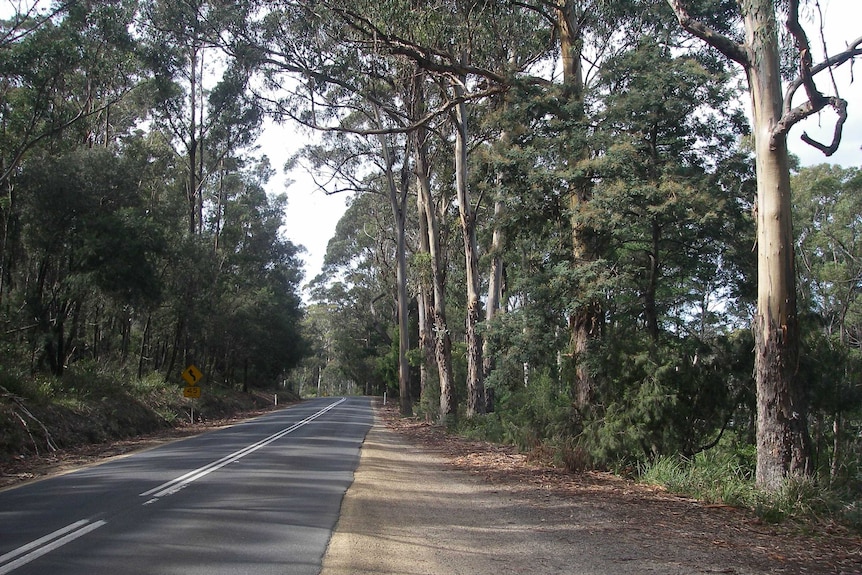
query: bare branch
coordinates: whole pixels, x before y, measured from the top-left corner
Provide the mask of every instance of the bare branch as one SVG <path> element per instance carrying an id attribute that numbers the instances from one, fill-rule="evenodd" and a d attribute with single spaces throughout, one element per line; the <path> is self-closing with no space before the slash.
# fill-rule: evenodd
<path id="1" fill-rule="evenodd" d="M 812 77 L 824 71 L 841 65 L 854 58 L 862 55 L 862 48 L 859 47 L 862 45 L 862 37 L 859 37 L 850 44 L 847 49 L 833 56 L 829 57 L 816 65 L 812 66 L 809 72 Z M 804 79 L 800 77 L 794 80 L 788 87 L 784 101 L 784 109 L 787 113 L 791 108 L 791 103 L 794 96 L 798 89 L 803 86 Z"/>
<path id="2" fill-rule="evenodd" d="M 789 0 L 788 18 L 786 24 L 788 30 L 793 38 L 796 49 L 799 55 L 799 80 L 804 88 L 809 100 L 813 106 L 821 108 L 826 104 L 823 101 L 825 98 L 822 93 L 818 90 L 814 81 L 811 71 L 813 64 L 810 45 L 807 35 L 800 24 L 798 18 L 799 4 L 799 0 Z"/>
<path id="3" fill-rule="evenodd" d="M 19 41 L 26 36 L 34 32 L 43 25 L 51 20 L 64 11 L 72 4 L 73 0 L 58 3 L 52 7 L 48 13 L 40 15 L 37 11 L 39 2 L 37 0 L 24 10 L 17 8 L 10 20 L 4 22 L 5 28 L 0 35 L 0 47 L 4 47 Z"/>
<path id="4" fill-rule="evenodd" d="M 834 108 L 838 114 L 838 118 L 835 125 L 832 142 L 828 146 L 820 143 L 811 138 L 806 132 L 802 134 L 801 139 L 809 145 L 823 152 L 825 156 L 829 157 L 836 152 L 840 144 L 844 124 L 847 118 L 847 111 L 846 113 L 847 102 L 841 98 L 833 97 L 827 98 L 828 104 Z"/>
<path id="5" fill-rule="evenodd" d="M 818 73 L 840 65 L 862 54 L 859 46 L 862 42 L 862 36 L 854 41 L 846 50 L 832 57 L 828 57 L 822 62 L 814 66 L 808 38 L 798 19 L 799 0 L 790 0 L 786 25 L 793 39 L 799 55 L 799 77 L 790 84 L 784 97 L 782 117 L 772 130 L 772 140 L 785 136 L 794 125 L 829 106 L 833 108 L 838 115 L 834 129 L 831 143 L 827 145 L 813 139 L 805 132 L 800 138 L 809 145 L 821 151 L 828 157 L 836 152 L 840 143 L 844 124 L 847 118 L 847 101 L 837 96 L 826 96 L 817 88 L 814 78 Z M 807 100 L 796 107 L 792 107 L 792 100 L 801 86 L 805 89 Z"/>

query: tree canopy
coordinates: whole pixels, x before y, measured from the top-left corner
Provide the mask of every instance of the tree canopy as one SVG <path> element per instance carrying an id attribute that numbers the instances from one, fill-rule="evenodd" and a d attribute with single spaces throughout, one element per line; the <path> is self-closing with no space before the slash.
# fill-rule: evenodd
<path id="1" fill-rule="evenodd" d="M 819 79 L 862 55 L 862 38 L 822 38 L 835 51 L 814 62 L 810 40 L 816 33 L 800 1 L 669 0 L 435 1 L 250 0 L 226 4 L 203 0 L 23 4 L 0 25 L 0 340 L 7 357 L 23 371 L 61 376 L 69 366 L 90 361 L 118 367 L 136 378 L 155 372 L 171 379 L 193 361 L 226 386 L 292 385 L 309 393 L 398 393 L 401 410 L 528 448 L 550 447 L 574 467 L 623 468 L 723 448 L 744 459 L 762 488 L 775 489 L 785 480 L 821 474 L 850 481 L 860 457 L 859 358 L 858 174 L 855 167 L 798 167 L 787 152 L 787 133 L 800 121 L 830 107 L 837 116 L 832 142 L 803 139 L 827 155 L 839 144 L 848 106 Z M 255 144 L 265 122 L 282 122 L 313 136 L 288 164 L 312 170 L 319 191 L 353 194 L 305 303 L 300 295 L 302 252 L 284 228 L 287 197 L 267 190 L 274 169 Z"/>

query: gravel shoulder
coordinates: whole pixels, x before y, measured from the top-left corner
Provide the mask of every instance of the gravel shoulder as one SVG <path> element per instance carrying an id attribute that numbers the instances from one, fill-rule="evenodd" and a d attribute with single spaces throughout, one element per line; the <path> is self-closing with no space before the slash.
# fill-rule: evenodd
<path id="1" fill-rule="evenodd" d="M 803 535 L 796 527 L 763 525 L 747 512 L 723 506 L 709 506 L 605 474 L 570 475 L 536 463 L 508 449 L 446 436 L 437 427 L 399 418 L 384 408 L 367 436 L 354 482 L 343 500 L 341 516 L 323 562 L 322 575 L 409 574 L 496 575 L 506 573 L 621 575 L 650 573 L 688 575 L 721 573 L 737 575 L 803 573 L 846 575 L 862 573 L 862 539 L 825 525 L 818 534 Z"/>

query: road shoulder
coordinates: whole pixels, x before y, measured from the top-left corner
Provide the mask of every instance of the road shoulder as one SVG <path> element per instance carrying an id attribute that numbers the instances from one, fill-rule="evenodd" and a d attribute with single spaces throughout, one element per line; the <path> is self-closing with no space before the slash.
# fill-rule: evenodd
<path id="1" fill-rule="evenodd" d="M 566 486 L 533 468 L 514 473 L 499 473 L 482 463 L 481 445 L 465 442 L 443 449 L 440 431 L 425 427 L 432 443 L 394 429 L 380 413 L 366 438 L 354 480 L 343 501 L 340 519 L 323 560 L 322 575 L 410 574 L 497 575 L 501 572 L 511 573 L 640 575 L 645 572 L 686 575 L 714 573 L 752 574 L 767 573 L 857 573 L 862 561 L 848 548 L 845 557 L 801 556 L 791 551 L 811 542 L 792 534 L 758 524 L 742 511 L 707 506 L 614 479 L 590 477 L 569 479 Z M 823 546 L 823 553 L 839 553 L 844 543 Z"/>

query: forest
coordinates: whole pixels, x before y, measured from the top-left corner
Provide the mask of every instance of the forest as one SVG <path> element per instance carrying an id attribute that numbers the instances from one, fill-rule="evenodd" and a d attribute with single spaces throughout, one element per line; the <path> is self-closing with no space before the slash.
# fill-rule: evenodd
<path id="1" fill-rule="evenodd" d="M 827 160 L 840 144 L 849 104 L 830 88 L 830 72 L 862 55 L 862 39 L 824 37 L 817 0 L 240 0 L 60 0 L 16 3 L 0 24 L 0 392 L 14 401 L 95 396 L 87 386 L 175 387 L 186 364 L 198 365 L 214 388 L 290 390 L 302 394 L 388 394 L 402 410 L 468 435 L 545 452 L 571 471 L 603 469 L 642 474 L 713 467 L 767 493 L 817 483 L 843 495 L 846 514 L 861 524 L 862 374 L 862 175 L 856 167 L 802 166 L 786 147 L 791 128 L 813 115 L 835 126 L 831 142 L 800 135 Z M 352 198 L 328 246 L 324 268 L 302 297 L 302 251 L 283 224 L 288 196 L 267 191 L 269 179 L 281 169 L 310 172 L 315 188 Z M 290 125 L 308 138 L 286 166 L 272 166 L 257 140 L 266 122 Z M 17 411 L 5 410 L 6 430 L 26 421 Z M 816 62 L 812 42 L 830 51 Z"/>

